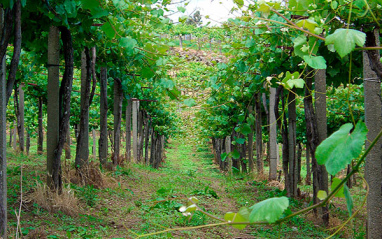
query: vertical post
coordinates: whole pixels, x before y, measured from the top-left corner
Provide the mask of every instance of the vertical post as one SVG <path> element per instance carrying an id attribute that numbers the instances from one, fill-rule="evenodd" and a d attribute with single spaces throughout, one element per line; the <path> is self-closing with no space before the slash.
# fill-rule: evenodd
<path id="1" fill-rule="evenodd" d="M 270 88 L 269 112 L 270 121 L 269 122 L 270 126 L 269 145 L 270 145 L 269 152 L 270 165 L 269 174 L 269 180 L 276 180 L 277 176 L 277 169 L 278 155 L 277 134 L 277 130 L 276 126 L 277 126 L 276 118 L 274 109 L 275 107 L 275 102 L 276 88 Z"/>
<path id="2" fill-rule="evenodd" d="M 13 132 L 13 137 L 14 139 L 12 143 L 12 147 L 14 151 L 16 151 L 17 143 L 17 128 L 16 130 L 17 126 L 15 119 L 13 122 L 13 128 L 14 126 L 13 130 L 12 134 Z"/>
<path id="3" fill-rule="evenodd" d="M 54 152 L 58 144 L 59 130 L 59 53 L 60 49 L 59 32 L 58 28 L 51 25 L 48 38 L 48 75 L 47 98 L 47 116 L 48 120 L 47 127 L 47 185 L 53 189 L 55 184 L 53 181 L 54 169 Z"/>
<path id="4" fill-rule="evenodd" d="M 139 105 L 139 101 L 137 100 L 133 100 L 133 105 L 132 103 L 133 109 L 133 123 L 132 127 L 133 135 L 133 162 L 138 162 L 138 117 Z"/>
<path id="5" fill-rule="evenodd" d="M 6 166 L 7 168 L 6 159 L 6 103 L 7 99 L 6 94 L 6 82 L 5 78 L 6 72 L 5 73 L 6 67 L 5 65 L 6 61 L 4 56 L 0 69 L 0 237 L 7 238 L 7 179 L 7 174 Z M 2 28 L 3 22 L 2 20 L 3 16 L 3 12 L 1 9 L 0 18 L 0 28 Z"/>
<path id="6" fill-rule="evenodd" d="M 382 232 L 382 215 L 382 194 L 381 190 L 382 168 L 381 158 L 382 152 L 382 140 L 381 138 L 371 150 L 366 159 L 365 164 L 365 177 L 369 186 L 369 194 L 367 198 L 367 233 L 366 238 L 374 239 L 381 238 Z M 380 59 L 380 52 L 376 50 L 375 52 L 363 53 L 363 67 L 365 106 L 365 119 L 368 130 L 366 144 L 366 148 L 369 148 L 370 142 L 374 140 L 382 127 L 382 121 L 381 86 L 380 77 L 372 70 L 371 66 L 375 62 L 370 62 L 370 57 L 374 56 L 375 60 Z M 366 46 L 380 46 L 379 35 L 379 29 L 375 29 L 374 32 L 367 32 Z"/>
<path id="7" fill-rule="evenodd" d="M 38 99 L 38 110 L 39 108 L 38 117 L 38 150 L 38 154 L 42 154 L 43 150 L 43 112 L 42 108 L 43 100 L 41 96 Z"/>
<path id="8" fill-rule="evenodd" d="M 289 158 L 289 170 L 290 184 L 288 185 L 290 189 L 290 196 L 293 198 L 297 196 L 297 174 L 296 141 L 296 103 L 295 96 L 294 92 L 289 92 L 288 101 L 288 112 L 289 116 L 288 125 L 288 136 Z"/>
<path id="9" fill-rule="evenodd" d="M 96 132 L 94 128 L 93 127 L 92 132 L 93 143 L 92 147 L 93 145 L 92 149 L 92 153 L 94 160 L 96 157 Z"/>

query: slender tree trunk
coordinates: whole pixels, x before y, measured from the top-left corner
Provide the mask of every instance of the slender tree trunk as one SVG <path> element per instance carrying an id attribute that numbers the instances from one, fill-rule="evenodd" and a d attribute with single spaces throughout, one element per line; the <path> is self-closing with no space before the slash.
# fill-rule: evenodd
<path id="1" fill-rule="evenodd" d="M 315 102 L 317 124 L 318 142 L 317 146 L 323 141 L 327 138 L 327 127 L 326 104 L 326 70 L 317 70 L 315 77 L 315 92 L 316 92 L 315 96 L 316 100 Z M 318 176 L 319 176 L 318 180 L 319 184 L 319 189 L 328 192 L 328 174 L 324 165 L 318 166 L 319 172 Z M 325 226 L 329 226 L 329 211 L 328 206 L 321 207 L 321 217 Z"/>
<path id="2" fill-rule="evenodd" d="M 301 166 L 302 152 L 302 148 L 301 143 L 298 143 L 297 146 L 297 181 L 299 184 L 302 180 L 301 179 Z"/>
<path id="3" fill-rule="evenodd" d="M 43 153 L 43 106 L 42 108 L 43 101 L 42 97 L 39 97 L 38 100 L 38 110 L 39 108 L 38 117 L 38 148 L 37 150 L 40 155 Z"/>
<path id="4" fill-rule="evenodd" d="M 131 162 L 131 126 L 132 108 L 132 100 L 130 99 L 128 99 L 128 101 L 126 109 L 126 158 L 128 162 Z"/>
<path id="5" fill-rule="evenodd" d="M 59 53 L 60 49 L 59 32 L 58 28 L 54 26 L 51 26 L 48 38 L 48 75 L 47 98 L 47 138 L 47 184 L 51 189 L 60 191 L 62 181 L 61 180 L 61 163 L 60 159 L 55 158 L 55 150 L 58 144 L 59 138 L 59 95 Z"/>
<path id="6" fill-rule="evenodd" d="M 120 79 L 116 78 L 114 80 L 114 155 L 113 162 L 114 166 L 117 166 L 120 162 L 120 147 L 121 141 L 120 143 L 121 137 L 121 129 L 122 109 L 123 93 Z"/>
<path id="7" fill-rule="evenodd" d="M 227 155 L 228 155 L 231 153 L 231 137 L 229 136 L 227 136 L 225 142 L 225 147 Z M 227 156 L 226 159 L 226 160 L 228 163 L 228 173 L 231 177 L 233 176 L 232 169 L 232 158 L 229 156 Z M 253 162 L 253 157 L 252 159 L 252 164 Z"/>
<path id="8" fill-rule="evenodd" d="M 270 130 L 269 121 L 270 123 L 269 113 L 267 105 L 267 98 L 265 93 L 262 93 L 262 102 L 266 116 L 267 127 L 266 125 L 266 127 L 268 135 L 270 135 Z M 269 160 L 270 154 L 269 152 L 270 148 L 270 143 L 269 138 L 268 140 L 264 146 L 265 147 L 266 147 L 264 151 L 266 154 L 266 160 L 269 164 Z"/>
<path id="9" fill-rule="evenodd" d="M 24 99 L 25 99 L 24 95 L 24 91 L 23 88 L 24 84 L 20 84 L 19 87 L 19 105 L 18 109 L 19 113 L 19 118 L 20 120 L 18 124 L 19 132 L 19 143 L 20 151 L 23 152 L 24 152 L 24 144 L 25 146 L 24 140 L 25 136 L 24 131 L 25 133 L 25 126 L 24 128 L 25 122 Z"/>
<path id="10" fill-rule="evenodd" d="M 382 68 L 379 61 L 380 57 L 380 53 L 379 50 L 364 52 L 363 55 L 363 67 L 365 106 L 365 119 L 368 130 L 366 144 L 366 148 L 369 148 L 370 142 L 374 140 L 382 128 L 382 110 L 381 87 L 380 81 Z M 372 239 L 382 238 L 382 190 L 381 186 L 382 178 L 382 165 L 381 161 L 382 155 L 382 140 L 381 138 L 371 150 L 366 159 L 365 164 L 365 177 L 369 186 L 369 194 L 367 198 L 367 238 Z M 366 45 L 368 47 L 379 46 L 379 29 L 375 29 L 374 32 L 367 32 Z"/>
<path id="11" fill-rule="evenodd" d="M 276 180 L 277 178 L 277 164 L 278 160 L 277 153 L 278 149 L 277 140 L 277 125 L 275 113 L 274 109 L 275 107 L 275 99 L 276 89 L 274 88 L 270 88 L 269 112 L 269 129 L 270 127 L 269 134 L 269 180 Z"/>
<path id="12" fill-rule="evenodd" d="M 150 132 L 151 126 L 151 121 L 147 115 L 147 121 L 145 127 L 145 163 L 146 165 L 149 164 L 149 153 L 148 155 L 149 145 Z"/>
<path id="13" fill-rule="evenodd" d="M 307 144 L 306 149 L 306 167 L 307 173 L 305 183 L 306 181 L 306 185 L 310 185 L 311 183 L 311 173 L 310 152 L 309 148 L 310 148 Z"/>
<path id="14" fill-rule="evenodd" d="M 313 105 L 313 100 L 311 92 L 312 88 L 312 76 L 306 77 L 305 89 L 304 106 L 306 126 L 306 135 L 310 154 L 311 154 L 312 163 L 313 181 L 313 204 L 319 203 L 318 202 L 317 194 L 319 190 L 319 177 L 320 169 L 318 166 L 317 161 L 315 157 L 315 151 L 318 145 L 318 141 L 317 124 L 314 110 Z M 314 209 L 314 212 L 317 213 L 317 209 Z"/>
<path id="15" fill-rule="evenodd" d="M 10 133 L 9 137 L 9 141 L 8 146 L 11 147 L 12 146 L 13 138 L 13 133 L 14 129 L 10 127 L 12 126 L 10 124 L 9 131 Z"/>
<path id="16" fill-rule="evenodd" d="M 138 113 L 138 162 L 141 162 L 142 158 L 143 148 L 143 110 L 139 110 Z"/>
<path id="17" fill-rule="evenodd" d="M 13 128 L 14 126 L 13 131 L 13 138 L 14 138 L 12 146 L 13 150 L 16 151 L 17 145 L 17 132 L 16 134 L 17 130 L 17 124 L 15 120 L 13 122 Z"/>
<path id="18" fill-rule="evenodd" d="M 14 6 L 14 42 L 13 46 L 14 46 L 13 54 L 10 66 L 7 83 L 7 104 L 11 95 L 16 80 L 16 75 L 19 63 L 20 56 L 21 50 L 22 35 L 21 28 L 21 0 L 16 0 Z"/>
<path id="19" fill-rule="evenodd" d="M 251 127 L 251 131 L 248 135 L 248 160 L 249 172 L 251 173 L 253 172 L 255 167 L 254 166 L 253 148 L 253 144 L 254 130 L 252 125 Z M 253 107 L 254 106 L 250 105 L 248 107 L 248 114 L 252 114 L 253 112 Z"/>
<path id="20" fill-rule="evenodd" d="M 179 41 L 180 49 L 184 49 L 183 48 L 182 36 L 180 33 L 179 35 Z"/>
<path id="21" fill-rule="evenodd" d="M 107 114 L 108 110 L 107 97 L 107 70 L 106 66 L 101 68 L 100 83 L 100 128 L 99 149 L 99 158 L 101 165 L 105 164 L 107 160 L 108 147 L 107 130 Z"/>
<path id="22" fill-rule="evenodd" d="M 25 151 L 24 150 L 24 134 L 22 130 L 23 126 L 21 123 L 21 115 L 19 103 L 19 98 L 18 93 L 19 91 L 19 87 L 15 87 L 14 91 L 14 95 L 13 100 L 14 98 L 15 113 L 17 125 L 17 131 L 19 146 L 18 150 L 21 152 Z M 17 139 L 16 137 L 15 139 Z"/>
<path id="23" fill-rule="evenodd" d="M 79 132 L 76 149 L 76 153 L 75 164 L 76 168 L 81 170 L 84 166 L 88 165 L 89 161 L 89 114 L 91 87 L 91 60 L 89 50 L 86 46 L 82 53 L 81 60 L 81 110 L 80 119 Z"/>
<path id="24" fill-rule="evenodd" d="M 67 159 L 71 159 L 71 147 L 70 149 L 71 144 L 70 129 L 70 125 L 69 127 L 68 125 L 68 130 L 66 135 L 65 144 L 67 146 L 63 147 L 65 148 L 65 158 Z M 69 125 L 69 123 L 67 124 Z"/>
<path id="25" fill-rule="evenodd" d="M 289 176 L 291 180 L 290 182 L 291 189 L 290 187 L 291 197 L 293 198 L 297 196 L 297 184 L 298 180 L 297 176 L 297 168 L 296 145 L 296 116 L 297 118 L 296 111 L 296 105 L 295 94 L 292 92 L 290 92 L 288 98 L 288 136 L 289 158 L 289 172 L 290 176 Z"/>
<path id="26" fill-rule="evenodd" d="M 31 144 L 30 139 L 30 135 L 28 131 L 30 129 L 27 129 L 26 132 L 26 154 L 29 155 L 30 147 L 30 142 Z"/>
<path id="27" fill-rule="evenodd" d="M 154 167 L 155 159 L 155 154 L 156 138 L 156 133 L 153 128 L 152 131 L 151 138 L 151 142 L 150 159 L 150 164 L 153 168 Z"/>
<path id="28" fill-rule="evenodd" d="M 92 153 L 94 160 L 97 156 L 96 155 L 96 132 L 94 128 L 93 127 L 92 132 L 93 143 L 92 147 L 93 145 L 92 149 Z"/>
<path id="29" fill-rule="evenodd" d="M 6 111 L 7 107 L 6 78 L 5 79 L 6 73 L 6 62 L 5 57 L 1 59 L 0 70 L 0 237 L 7 238 L 7 174 L 6 151 Z M 4 27 L 3 16 L 4 18 L 4 11 L 0 7 L 0 35 Z"/>
<path id="30" fill-rule="evenodd" d="M 139 105 L 139 101 L 134 100 L 132 105 L 133 121 L 132 129 L 133 133 L 133 162 L 136 163 L 138 162 L 138 119 Z"/>
<path id="31" fill-rule="evenodd" d="M 261 93 L 257 93 L 255 97 L 255 104 L 256 118 L 255 122 L 256 132 L 256 153 L 257 171 L 259 174 L 263 174 L 264 166 L 262 144 L 263 146 L 262 139 L 262 125 L 261 106 Z"/>

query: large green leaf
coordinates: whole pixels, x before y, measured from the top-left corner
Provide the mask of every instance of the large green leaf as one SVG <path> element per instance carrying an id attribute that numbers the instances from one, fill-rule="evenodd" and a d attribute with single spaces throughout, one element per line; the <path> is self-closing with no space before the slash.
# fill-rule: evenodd
<path id="1" fill-rule="evenodd" d="M 356 45 L 362 47 L 364 44 L 366 40 L 366 34 L 360 31 L 351 29 L 337 29 L 334 33 L 326 37 L 325 44 L 327 45 L 334 44 L 334 48 L 338 53 L 341 57 L 343 57 L 348 54 L 355 49 Z"/>
<path id="2" fill-rule="evenodd" d="M 99 1 L 89 0 L 81 0 L 82 6 L 84 9 L 88 9 L 90 10 L 95 8 L 99 6 L 99 4 L 100 6 Z"/>
<path id="3" fill-rule="evenodd" d="M 339 130 L 335 132 L 328 138 L 321 143 L 317 148 L 315 153 L 317 160 L 318 164 L 325 165 L 327 170 L 331 175 L 335 175 L 341 170 L 345 168 L 351 161 L 359 156 L 361 152 L 363 145 L 366 139 L 367 131 L 366 126 L 364 122 L 359 121 L 356 126 L 353 132 L 351 134 L 350 132 L 354 126 L 350 123 L 343 125 Z"/>
<path id="4" fill-rule="evenodd" d="M 187 99 L 186 99 L 182 102 L 189 107 L 194 107 L 192 106 L 196 105 L 195 100 L 191 98 Z"/>
<path id="5" fill-rule="evenodd" d="M 315 56 L 305 55 L 303 58 L 306 63 L 311 67 L 315 69 L 325 69 L 327 68 L 326 61 L 323 56 Z"/>
<path id="6" fill-rule="evenodd" d="M 288 208 L 289 204 L 289 199 L 286 197 L 277 197 L 273 198 L 267 199 L 256 204 L 249 208 L 252 209 L 252 210 L 249 217 L 249 221 L 251 222 L 255 222 L 266 221 L 270 223 L 273 223 L 278 220 L 285 210 Z"/>
<path id="7" fill-rule="evenodd" d="M 124 47 L 129 54 L 131 54 L 136 46 L 137 45 L 137 41 L 136 40 L 131 38 L 132 37 L 123 37 L 125 38 L 121 38 L 119 42 L 119 46 Z"/>
<path id="8" fill-rule="evenodd" d="M 107 37 L 113 39 L 115 36 L 115 31 L 112 26 L 109 22 L 105 22 L 101 28 L 103 30 Z"/>

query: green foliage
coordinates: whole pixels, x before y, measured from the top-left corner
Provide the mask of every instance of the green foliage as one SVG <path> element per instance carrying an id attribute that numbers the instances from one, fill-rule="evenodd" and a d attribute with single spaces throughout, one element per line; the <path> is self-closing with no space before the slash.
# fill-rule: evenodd
<path id="1" fill-rule="evenodd" d="M 357 158 L 360 154 L 364 143 L 366 139 L 367 129 L 365 123 L 359 121 L 352 132 L 349 132 L 353 129 L 353 125 L 349 123 L 342 126 L 337 132 L 333 133 L 330 137 L 325 140 L 317 147 L 316 154 L 317 162 L 321 165 L 325 165 L 328 173 L 334 176 L 336 174 L 351 162 L 352 160 Z"/>
<path id="2" fill-rule="evenodd" d="M 357 30 L 349 29 L 344 29 L 340 28 L 342 29 L 336 29 L 336 31 L 332 34 L 328 36 L 327 37 L 325 41 L 325 45 L 329 45 L 333 44 L 335 49 L 341 57 L 343 57 L 348 54 L 352 51 L 354 50 L 356 45 L 361 47 L 365 44 L 366 38 L 366 34 Z"/>
<path id="3" fill-rule="evenodd" d="M 272 223 L 276 222 L 287 208 L 288 208 L 289 204 L 289 199 L 286 197 L 278 197 L 274 198 L 270 198 L 260 202 L 250 207 L 249 209 L 253 209 L 252 210 L 249 216 L 249 221 L 252 222 L 258 222 L 265 221 L 271 223 Z"/>

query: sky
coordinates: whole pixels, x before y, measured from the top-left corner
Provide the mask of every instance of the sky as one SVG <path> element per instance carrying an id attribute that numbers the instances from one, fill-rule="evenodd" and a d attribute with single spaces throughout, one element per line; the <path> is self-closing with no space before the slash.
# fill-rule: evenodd
<path id="1" fill-rule="evenodd" d="M 195 10 L 199 10 L 202 16 L 203 16 L 202 20 L 204 25 L 209 21 L 211 22 L 210 25 L 220 25 L 220 23 L 225 21 L 229 18 L 234 18 L 237 16 L 239 16 L 238 13 L 230 13 L 231 9 L 236 6 L 233 2 L 233 0 L 190 0 L 187 6 L 182 5 L 186 8 L 186 13 L 179 13 L 169 16 L 174 22 L 178 22 L 179 17 L 183 15 L 189 15 L 195 11 Z M 172 5 L 169 9 L 176 10 L 177 6 Z M 209 19 L 205 19 L 204 16 L 209 16 Z M 177 0 L 172 1 L 176 2 Z"/>

